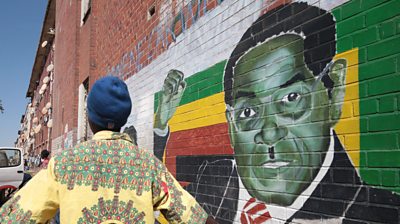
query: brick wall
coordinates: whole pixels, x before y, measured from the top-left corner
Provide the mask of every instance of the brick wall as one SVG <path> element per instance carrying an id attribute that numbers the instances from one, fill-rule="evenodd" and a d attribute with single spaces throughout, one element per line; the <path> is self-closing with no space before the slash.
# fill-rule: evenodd
<path id="1" fill-rule="evenodd" d="M 78 56 L 80 47 L 79 42 L 79 16 L 80 4 L 76 1 L 56 1 L 56 26 L 55 49 L 55 69 L 54 90 L 53 99 L 54 113 L 53 115 L 54 123 L 52 131 L 52 138 L 55 139 L 63 135 L 62 142 L 67 142 L 68 140 L 64 138 L 75 129 L 77 124 L 77 90 L 79 74 L 79 60 L 82 58 Z M 59 148 L 54 148 L 51 150 L 59 151 Z M 65 144 L 61 144 L 62 148 Z"/>
<path id="2" fill-rule="evenodd" d="M 126 126 L 135 126 L 139 145 L 153 151 L 167 166 L 185 188 L 221 223 L 261 223 L 271 221 L 317 223 L 328 221 L 335 223 L 399 223 L 400 185 L 399 115 L 400 21 L 399 0 L 344 0 L 285 1 L 209 0 L 187 1 L 134 1 L 92 1 L 90 13 L 81 26 L 80 1 L 57 1 L 55 66 L 54 121 L 53 138 L 59 147 L 73 145 L 76 141 L 78 86 L 89 77 L 89 88 L 98 78 L 108 74 L 118 76 L 126 81 L 133 101 L 132 111 Z M 155 6 L 155 15 L 148 16 L 150 6 Z"/>

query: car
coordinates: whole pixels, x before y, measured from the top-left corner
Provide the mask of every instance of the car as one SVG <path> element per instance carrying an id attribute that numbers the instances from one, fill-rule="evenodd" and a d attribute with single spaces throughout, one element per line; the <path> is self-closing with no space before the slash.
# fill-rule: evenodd
<path id="1" fill-rule="evenodd" d="M 14 192 L 24 186 L 27 181 L 31 178 L 29 174 L 24 174 L 24 167 L 22 155 L 22 149 L 18 148 L 10 147 L 0 147 L 0 206 L 6 202 L 10 198 Z"/>

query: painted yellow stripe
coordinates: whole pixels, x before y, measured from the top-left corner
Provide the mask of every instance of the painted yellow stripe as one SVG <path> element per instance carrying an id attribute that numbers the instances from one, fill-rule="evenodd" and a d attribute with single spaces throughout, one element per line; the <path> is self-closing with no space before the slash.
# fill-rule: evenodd
<path id="1" fill-rule="evenodd" d="M 224 93 L 222 92 L 178 107 L 174 115 L 169 122 L 171 132 L 186 130 L 202 127 L 218 124 L 226 122 L 225 112 L 226 108 L 224 101 Z"/>
<path id="2" fill-rule="evenodd" d="M 339 137 L 346 150 L 352 161 L 355 167 L 359 167 L 360 153 L 360 122 L 359 105 L 359 101 L 358 64 L 358 49 L 353 49 L 342 53 L 335 56 L 335 59 L 343 58 L 347 60 L 346 83 L 345 96 L 343 105 L 341 118 L 337 125 L 336 124 L 335 130 Z"/>

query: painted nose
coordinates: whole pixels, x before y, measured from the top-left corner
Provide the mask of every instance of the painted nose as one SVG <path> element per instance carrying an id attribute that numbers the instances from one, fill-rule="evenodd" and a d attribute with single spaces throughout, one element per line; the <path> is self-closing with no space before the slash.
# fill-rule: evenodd
<path id="1" fill-rule="evenodd" d="M 255 135 L 255 140 L 256 144 L 266 144 L 270 146 L 272 146 L 279 141 L 284 138 L 287 134 L 287 128 L 282 126 L 278 126 L 275 119 L 270 117 L 271 118 L 266 118 L 266 122 L 263 126 L 261 130 Z"/>

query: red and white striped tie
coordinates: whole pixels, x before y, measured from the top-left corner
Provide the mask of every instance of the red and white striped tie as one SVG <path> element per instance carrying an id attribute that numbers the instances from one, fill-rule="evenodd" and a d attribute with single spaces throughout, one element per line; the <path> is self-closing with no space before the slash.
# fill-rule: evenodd
<path id="1" fill-rule="evenodd" d="M 240 220 L 242 224 L 260 224 L 265 222 L 272 218 L 270 214 L 267 209 L 267 206 L 262 202 L 257 202 L 255 198 L 252 198 L 248 200 L 248 201 L 244 206 L 241 215 Z"/>

